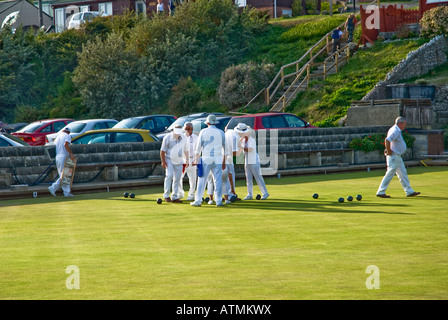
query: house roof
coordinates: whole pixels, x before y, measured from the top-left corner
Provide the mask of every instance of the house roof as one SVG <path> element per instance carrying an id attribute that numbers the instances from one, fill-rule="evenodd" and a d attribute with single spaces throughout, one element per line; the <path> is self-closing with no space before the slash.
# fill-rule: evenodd
<path id="1" fill-rule="evenodd" d="M 15 5 L 21 1 L 25 1 L 23 0 L 12 0 L 10 1 L 4 1 L 0 2 L 0 13 L 6 10 Z"/>

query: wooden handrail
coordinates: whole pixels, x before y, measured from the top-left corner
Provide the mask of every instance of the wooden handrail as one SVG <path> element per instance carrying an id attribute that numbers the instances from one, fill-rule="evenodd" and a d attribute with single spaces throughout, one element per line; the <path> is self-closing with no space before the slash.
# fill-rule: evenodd
<path id="1" fill-rule="evenodd" d="M 328 54 L 331 43 L 330 38 L 332 31 L 331 31 L 326 34 L 315 44 L 309 49 L 306 52 L 301 58 L 293 62 L 283 65 L 269 85 L 266 88 L 266 105 L 269 105 L 271 101 L 275 94 L 283 83 L 284 83 L 285 79 L 302 74 L 307 67 L 307 65 L 311 63 L 326 49 Z M 293 67 L 291 66 L 296 66 L 296 71 L 292 73 L 284 75 L 285 68 Z M 320 46 L 325 40 L 326 44 L 319 50 L 318 54 L 312 55 L 313 50 Z M 309 60 L 305 64 L 305 65 L 300 68 L 299 65 L 301 62 L 308 58 L 309 56 Z M 377 0 L 373 0 L 369 5 L 377 3 Z M 361 11 L 355 12 L 355 16 L 359 16 Z M 342 24 L 337 27 L 342 27 L 345 25 L 345 20 Z M 277 85 L 276 83 L 279 77 L 280 79 Z M 276 106 L 283 96 L 279 100 L 274 106 Z M 275 87 L 273 91 L 272 90 L 275 84 Z M 250 103 L 245 106 L 247 107 Z M 273 107 L 271 110 L 275 108 Z"/>

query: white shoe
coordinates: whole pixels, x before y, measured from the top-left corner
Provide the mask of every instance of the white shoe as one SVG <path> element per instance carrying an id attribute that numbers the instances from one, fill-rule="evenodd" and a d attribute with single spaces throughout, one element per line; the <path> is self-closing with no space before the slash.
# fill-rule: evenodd
<path id="1" fill-rule="evenodd" d="M 248 195 L 244 198 L 242 199 L 244 200 L 253 200 L 253 197 L 249 195 Z"/>
<path id="2" fill-rule="evenodd" d="M 55 191 L 50 187 L 52 186 L 48 187 L 49 192 L 55 197 L 56 197 Z"/>
<path id="3" fill-rule="evenodd" d="M 228 204 L 226 205 L 233 203 L 229 200 L 225 200 L 225 204 Z"/>
<path id="4" fill-rule="evenodd" d="M 191 202 L 190 205 L 194 206 L 199 207 L 201 206 L 201 202 L 197 201 L 193 201 L 195 202 Z"/>
<path id="5" fill-rule="evenodd" d="M 213 205 L 214 201 L 213 200 L 209 200 L 208 204 L 211 205 Z"/>
<path id="6" fill-rule="evenodd" d="M 221 202 L 219 202 L 215 204 L 217 205 L 215 206 L 223 206 L 225 205 Z"/>
<path id="7" fill-rule="evenodd" d="M 194 196 L 190 197 L 189 197 L 185 200 L 188 201 L 194 201 Z"/>
<path id="8" fill-rule="evenodd" d="M 63 196 L 68 197 L 74 197 L 74 195 L 70 193 L 66 195 Z"/>
<path id="9" fill-rule="evenodd" d="M 263 195 L 261 199 L 261 200 L 265 200 L 266 199 L 270 196 L 268 192 L 267 194 Z"/>

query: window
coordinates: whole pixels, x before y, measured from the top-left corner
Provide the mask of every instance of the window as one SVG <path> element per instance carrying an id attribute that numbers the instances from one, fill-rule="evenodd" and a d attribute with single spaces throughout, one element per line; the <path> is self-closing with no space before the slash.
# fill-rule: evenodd
<path id="1" fill-rule="evenodd" d="M 42 133 L 51 133 L 55 131 L 52 131 L 52 126 L 53 125 L 49 124 L 48 125 L 43 127 L 40 131 Z"/>
<path id="2" fill-rule="evenodd" d="M 102 132 L 104 133 L 94 133 L 82 136 L 82 137 L 76 139 L 71 143 L 76 144 L 83 144 L 102 143 L 108 143 L 110 140 L 110 133 L 106 133 Z"/>
<path id="3" fill-rule="evenodd" d="M 139 127 L 137 128 L 142 129 L 149 130 L 153 130 L 156 126 L 154 120 L 155 119 L 150 118 L 145 120 L 139 125 Z"/>
<path id="4" fill-rule="evenodd" d="M 254 127 L 254 122 L 255 118 L 253 117 L 241 117 L 239 118 L 232 118 L 229 122 L 226 128 L 226 130 L 234 129 L 238 124 L 239 123 L 244 123 L 249 126 L 253 129 Z"/>
<path id="5" fill-rule="evenodd" d="M 235 0 L 235 4 L 236 3 L 238 7 L 245 7 L 247 4 L 247 0 Z"/>
<path id="6" fill-rule="evenodd" d="M 160 117 L 155 117 L 156 125 L 156 130 L 153 132 L 157 133 L 165 130 L 165 128 L 169 127 L 169 126 L 171 123 L 170 119 L 168 117 L 158 116 Z"/>
<path id="7" fill-rule="evenodd" d="M 131 133 L 119 132 L 117 133 L 116 134 L 115 143 L 132 142 L 143 142 L 143 139 L 141 135 L 137 133 Z"/>
<path id="8" fill-rule="evenodd" d="M 65 31 L 65 9 L 63 8 L 59 9 L 56 9 L 55 12 L 55 31 L 58 33 L 63 31 L 64 29 Z"/>
<path id="9" fill-rule="evenodd" d="M 53 125 L 53 132 L 57 132 L 61 130 L 66 124 L 62 121 L 58 121 L 60 122 L 55 122 Z"/>
<path id="10" fill-rule="evenodd" d="M 112 2 L 108 2 L 104 3 L 99 3 L 99 10 L 102 14 L 104 16 L 108 16 L 112 15 L 113 12 L 112 7 Z"/>
<path id="11" fill-rule="evenodd" d="M 6 147 L 11 146 L 11 144 L 2 138 L 0 138 L 0 147 Z"/>
<path id="12" fill-rule="evenodd" d="M 274 128 L 283 128 L 288 127 L 288 126 L 283 116 L 281 115 L 275 115 L 273 116 L 267 116 L 262 118 L 262 123 L 264 127 L 265 128 L 269 129 Z"/>
<path id="13" fill-rule="evenodd" d="M 111 128 L 107 125 L 108 123 L 106 122 L 100 122 L 96 123 L 93 127 L 92 130 L 104 129 Z"/>
<path id="14" fill-rule="evenodd" d="M 142 14 L 140 13 L 146 14 L 146 4 L 142 1 L 136 1 L 135 4 L 135 11 L 137 15 Z"/>
<path id="15" fill-rule="evenodd" d="M 75 124 L 67 125 L 68 128 L 70 128 L 70 132 L 73 133 L 78 133 L 82 132 L 82 131 L 86 125 L 85 123 L 77 123 Z M 59 131 L 58 129 L 57 131 Z"/>
<path id="16" fill-rule="evenodd" d="M 292 115 L 284 115 L 284 117 L 287 123 L 288 123 L 288 127 L 292 128 L 296 128 L 305 127 L 306 125 L 306 123 L 299 118 Z"/>
<path id="17" fill-rule="evenodd" d="M 90 7 L 88 5 L 86 6 L 81 6 L 80 5 L 79 10 L 82 14 L 82 12 L 86 12 L 89 11 Z"/>

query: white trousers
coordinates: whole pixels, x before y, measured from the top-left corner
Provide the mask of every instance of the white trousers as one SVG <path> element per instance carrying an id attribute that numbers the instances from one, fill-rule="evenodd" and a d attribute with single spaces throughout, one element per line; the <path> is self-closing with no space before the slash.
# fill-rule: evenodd
<path id="1" fill-rule="evenodd" d="M 253 196 L 253 179 L 254 177 L 262 193 L 262 195 L 264 195 L 268 194 L 268 193 L 263 177 L 261 173 L 261 167 L 259 162 L 254 163 L 256 164 L 245 164 L 245 171 L 247 188 L 248 196 Z"/>
<path id="2" fill-rule="evenodd" d="M 231 188 L 228 175 L 224 176 L 223 174 L 222 176 L 222 194 L 225 196 L 231 194 Z M 212 173 L 210 173 L 207 180 L 207 194 L 209 195 L 213 195 L 214 193 L 215 188 L 214 185 L 214 181 Z M 217 199 L 217 195 L 215 193 L 214 197 L 216 197 L 213 199 Z"/>
<path id="3" fill-rule="evenodd" d="M 386 156 L 387 170 L 385 175 L 382 180 L 377 192 L 377 194 L 385 194 L 390 182 L 395 175 L 396 174 L 406 194 L 406 195 L 410 195 L 415 191 L 411 188 L 407 173 L 407 171 L 401 156 L 397 154 L 394 154 Z"/>
<path id="4" fill-rule="evenodd" d="M 217 204 L 222 202 L 222 164 L 210 163 L 212 164 L 206 164 L 203 160 L 202 164 L 203 168 L 203 176 L 198 178 L 198 183 L 196 192 L 195 197 L 195 202 L 202 202 L 202 198 L 204 194 L 209 174 L 212 173 L 214 184 L 214 188 L 215 200 Z"/>
<path id="5" fill-rule="evenodd" d="M 170 160 L 166 159 L 167 165 L 165 174 L 164 187 L 164 193 L 163 197 L 166 198 L 170 197 L 170 192 L 172 187 L 172 191 L 171 198 L 173 200 L 180 199 L 181 195 L 181 185 L 183 164 L 173 164 Z"/>
<path id="6" fill-rule="evenodd" d="M 56 165 L 59 176 L 59 177 L 51 186 L 54 192 L 58 191 L 61 186 L 62 176 L 63 171 L 65 163 L 66 156 L 61 155 L 57 155 L 56 158 Z M 69 195 L 71 191 L 70 189 L 70 185 L 64 184 L 62 184 L 62 191 L 63 189 L 64 196 Z"/>
<path id="7" fill-rule="evenodd" d="M 188 166 L 185 170 L 185 171 L 182 176 L 182 182 L 185 175 L 187 175 L 189 183 L 189 190 L 187 199 L 188 198 L 194 198 L 195 193 L 197 184 L 197 166 Z M 184 196 L 183 183 L 181 183 L 182 188 L 181 189 L 181 198 L 185 197 Z"/>
<path id="8" fill-rule="evenodd" d="M 235 184 L 235 169 L 234 164 L 227 164 L 228 171 L 229 177 L 230 180 L 230 175 L 232 176 L 232 180 L 234 188 L 236 187 Z M 229 195 L 233 195 L 230 183 L 229 181 L 228 188 L 228 193 Z"/>

